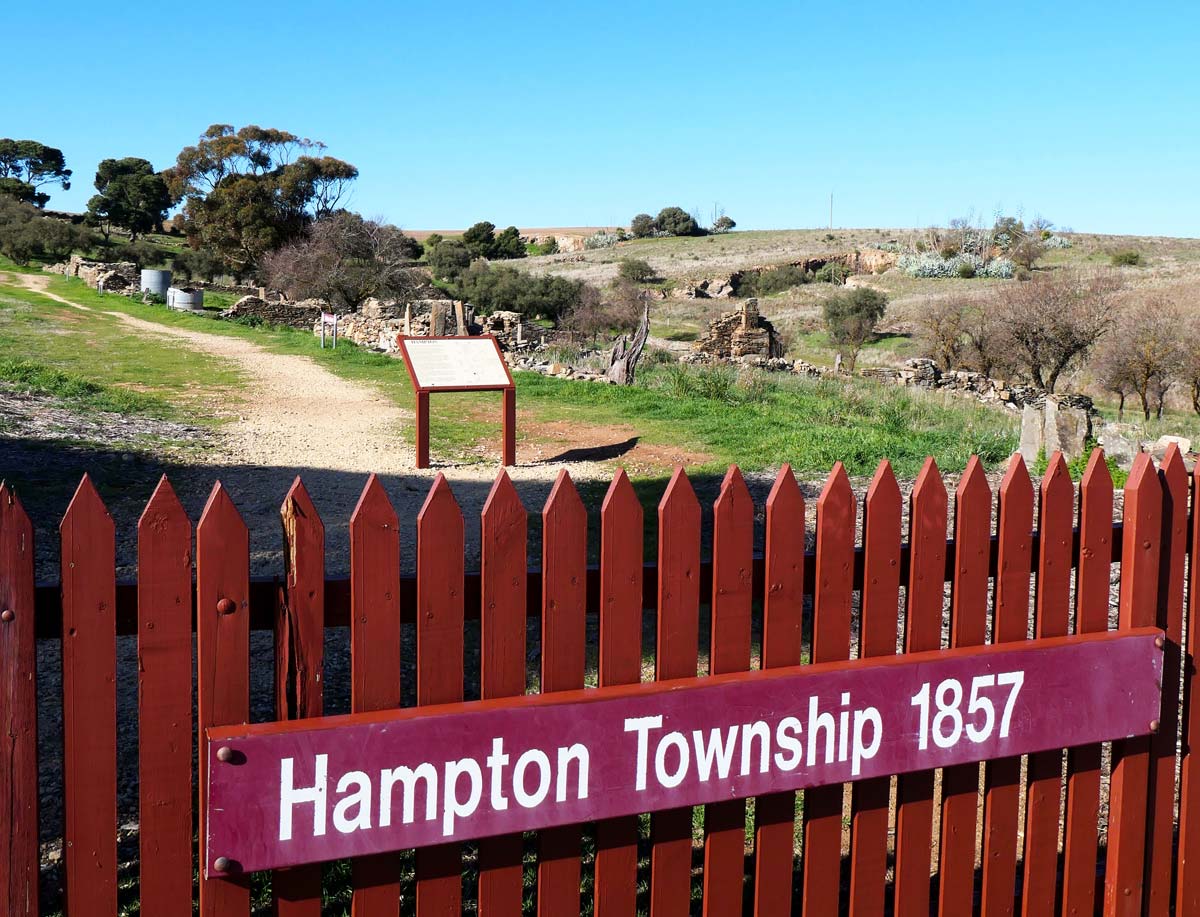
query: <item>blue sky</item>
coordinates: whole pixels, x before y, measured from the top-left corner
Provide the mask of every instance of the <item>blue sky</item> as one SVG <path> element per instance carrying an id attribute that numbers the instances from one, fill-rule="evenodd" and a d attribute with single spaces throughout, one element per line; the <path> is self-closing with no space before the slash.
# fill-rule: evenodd
<path id="1" fill-rule="evenodd" d="M 0 136 L 37 139 L 62 148 L 77 176 L 70 192 L 54 191 L 51 208 L 83 209 L 99 159 L 136 154 L 164 168 L 211 123 L 258 123 L 322 140 L 361 170 L 351 206 L 409 228 L 460 228 L 480 219 L 526 227 L 627 224 L 632 214 L 676 204 L 708 216 L 716 202 L 745 229 L 824 226 L 832 190 L 835 225 L 853 227 L 939 225 L 957 215 L 1024 209 L 1080 231 L 1200 236 L 1200 7 L 1196 4 L 990 4 L 646 2 L 532 3 L 211 2 L 200 4 L 66 2 L 25 28 L 28 41 L 6 40 Z"/>

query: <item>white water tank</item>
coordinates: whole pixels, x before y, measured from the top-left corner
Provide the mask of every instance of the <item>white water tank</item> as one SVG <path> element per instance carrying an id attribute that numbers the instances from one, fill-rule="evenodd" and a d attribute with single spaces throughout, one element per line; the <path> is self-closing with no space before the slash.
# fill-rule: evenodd
<path id="1" fill-rule="evenodd" d="M 140 291 L 149 292 L 166 300 L 172 279 L 172 274 L 171 270 L 143 269 L 140 273 Z"/>
<path id="2" fill-rule="evenodd" d="M 204 294 L 202 289 L 180 288 L 170 287 L 167 292 L 167 304 L 170 308 L 181 311 L 200 311 L 203 307 Z"/>

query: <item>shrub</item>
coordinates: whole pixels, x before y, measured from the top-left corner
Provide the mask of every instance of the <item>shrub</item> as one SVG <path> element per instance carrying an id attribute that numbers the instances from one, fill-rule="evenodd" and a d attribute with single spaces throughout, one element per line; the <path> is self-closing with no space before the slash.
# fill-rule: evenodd
<path id="1" fill-rule="evenodd" d="M 0 252 L 19 264 L 26 264 L 33 260 L 48 261 L 63 261 L 77 250 L 86 250 L 93 246 L 95 239 L 86 228 L 61 220 L 46 216 L 33 206 L 0 194 Z"/>
<path id="2" fill-rule="evenodd" d="M 784 264 L 777 267 L 743 272 L 736 283 L 736 295 L 745 297 L 754 296 L 769 296 L 813 281 L 813 275 L 794 265 Z"/>
<path id="3" fill-rule="evenodd" d="M 1142 258 L 1140 252 L 1133 250 L 1121 250 L 1111 254 L 1111 263 L 1115 266 L 1140 266 L 1142 263 Z"/>
<path id="4" fill-rule="evenodd" d="M 912 277 L 922 278 L 947 279 L 961 276 L 959 272 L 961 264 L 969 264 L 974 270 L 976 276 L 998 279 L 1012 278 L 1015 267 L 1013 261 L 1007 258 L 994 258 L 985 262 L 983 258 L 973 253 L 961 253 L 950 259 L 944 259 L 938 253 L 925 252 L 921 253 L 902 255 L 898 263 L 900 270 Z"/>
<path id="5" fill-rule="evenodd" d="M 167 265 L 170 261 L 170 253 L 150 243 L 138 241 L 130 243 L 118 249 L 114 250 L 113 254 L 118 260 L 134 262 L 140 268 L 149 269 Z"/>
<path id="6" fill-rule="evenodd" d="M 839 262 L 833 261 L 826 263 L 814 273 L 813 278 L 816 282 L 828 283 L 838 285 L 843 285 L 852 272 L 847 266 Z"/>
<path id="7" fill-rule="evenodd" d="M 732 231 L 736 226 L 735 221 L 726 215 L 721 215 L 714 223 L 712 227 L 712 232 L 716 234 L 723 234 Z"/>
<path id="8" fill-rule="evenodd" d="M 621 279 L 635 283 L 648 283 L 655 279 L 656 273 L 650 264 L 643 259 L 625 258 L 620 263 L 618 272 Z"/>
<path id="9" fill-rule="evenodd" d="M 586 293 L 598 297 L 598 291 L 582 282 L 551 275 L 532 275 L 507 266 L 492 266 L 484 261 L 476 261 L 453 282 L 453 291 L 459 299 L 470 302 L 485 314 L 499 310 L 515 311 L 529 318 L 543 316 L 557 322 L 561 316 L 578 307 Z M 445 247 L 448 243 L 443 243 L 439 250 Z"/>
<path id="10" fill-rule="evenodd" d="M 693 236 L 703 234 L 696 220 L 680 207 L 666 207 L 661 210 L 655 222 L 657 227 L 673 236 Z"/>
<path id="11" fill-rule="evenodd" d="M 1042 243 L 1044 248 L 1049 249 L 1067 249 L 1073 247 L 1071 240 L 1059 235 L 1049 234 L 1043 237 Z"/>
<path id="12" fill-rule="evenodd" d="M 621 239 L 618 233 L 600 230 L 584 239 L 584 248 L 590 250 L 607 248 L 616 245 Z"/>
<path id="13" fill-rule="evenodd" d="M 442 240 L 428 253 L 427 258 L 433 276 L 438 279 L 452 280 L 458 277 L 469 268 L 472 259 L 470 252 L 462 242 L 455 240 Z"/>
<path id="14" fill-rule="evenodd" d="M 831 338 L 846 354 L 848 371 L 853 372 L 858 354 L 864 343 L 874 335 L 876 325 L 886 311 L 887 295 L 869 287 L 859 287 L 832 294 L 823 302 L 823 314 L 826 326 Z"/>
<path id="15" fill-rule="evenodd" d="M 172 257 L 170 266 L 174 274 L 183 279 L 189 281 L 195 279 L 212 280 L 226 271 L 222 262 L 207 249 L 185 249 Z"/>
<path id="16" fill-rule="evenodd" d="M 958 277 L 965 279 L 975 278 L 976 274 L 976 269 L 974 265 L 968 261 L 963 261 L 958 265 L 957 272 Z"/>

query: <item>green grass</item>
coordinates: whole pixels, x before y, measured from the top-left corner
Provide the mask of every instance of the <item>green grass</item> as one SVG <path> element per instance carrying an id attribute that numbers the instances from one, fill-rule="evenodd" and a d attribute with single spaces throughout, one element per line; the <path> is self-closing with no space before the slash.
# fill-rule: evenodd
<path id="1" fill-rule="evenodd" d="M 0 380 L 9 383 L 19 391 L 52 396 L 79 408 L 118 413 L 142 413 L 160 417 L 171 417 L 177 412 L 169 403 L 156 396 L 100 384 L 76 374 L 27 360 L 0 358 Z"/>

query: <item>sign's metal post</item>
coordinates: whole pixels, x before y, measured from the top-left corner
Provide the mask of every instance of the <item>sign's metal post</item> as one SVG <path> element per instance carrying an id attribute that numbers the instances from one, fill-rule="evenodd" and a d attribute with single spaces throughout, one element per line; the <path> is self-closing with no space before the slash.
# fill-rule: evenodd
<path id="1" fill-rule="evenodd" d="M 429 393 L 425 391 L 417 391 L 415 401 L 416 444 L 416 468 L 421 469 L 429 468 Z"/>

